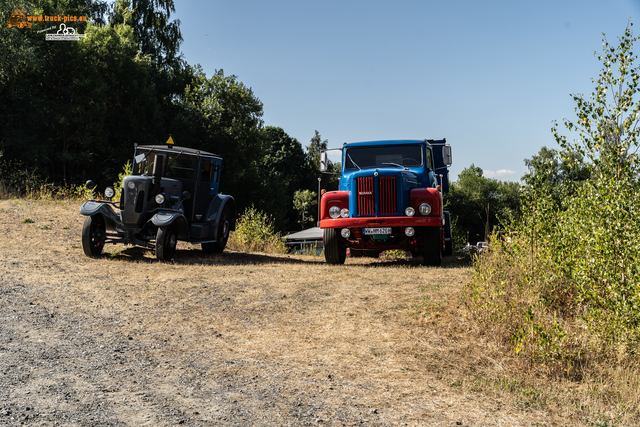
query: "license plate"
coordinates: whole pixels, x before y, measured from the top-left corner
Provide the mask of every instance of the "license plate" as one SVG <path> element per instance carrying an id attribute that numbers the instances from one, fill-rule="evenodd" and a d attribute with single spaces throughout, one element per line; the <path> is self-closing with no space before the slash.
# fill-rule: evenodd
<path id="1" fill-rule="evenodd" d="M 363 230 L 363 234 L 366 235 L 389 235 L 393 232 L 391 227 L 380 227 L 378 228 L 364 228 Z"/>

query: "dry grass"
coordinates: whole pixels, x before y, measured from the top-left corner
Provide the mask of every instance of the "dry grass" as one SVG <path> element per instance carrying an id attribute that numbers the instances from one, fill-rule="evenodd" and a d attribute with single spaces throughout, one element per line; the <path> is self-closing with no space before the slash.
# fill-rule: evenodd
<path id="1" fill-rule="evenodd" d="M 366 258 L 348 259 L 345 266 L 328 266 L 321 257 L 230 253 L 205 257 L 199 249 L 182 242 L 172 263 L 158 263 L 149 250 L 109 245 L 104 256 L 96 260 L 85 257 L 80 246 L 81 218 L 77 203 L 1 200 L 0 207 L 0 279 L 19 278 L 24 284 L 39 288 L 40 304 L 107 320 L 112 332 L 149 344 L 150 356 L 166 369 L 164 382 L 177 381 L 196 367 L 208 366 L 215 375 L 240 375 L 274 383 L 283 399 L 294 399 L 298 393 L 316 393 L 339 406 L 352 397 L 385 414 L 388 424 L 424 425 L 425 420 L 442 420 L 443 425 L 566 425 L 582 425 L 589 416 L 584 393 L 575 391 L 575 384 L 552 382 L 522 373 L 517 362 L 490 338 L 481 335 L 460 302 L 460 294 L 472 271 L 461 261 L 449 261 L 441 268 L 425 268 L 412 259 L 375 260 Z M 219 363 L 230 358 L 237 360 L 236 364 Z"/>

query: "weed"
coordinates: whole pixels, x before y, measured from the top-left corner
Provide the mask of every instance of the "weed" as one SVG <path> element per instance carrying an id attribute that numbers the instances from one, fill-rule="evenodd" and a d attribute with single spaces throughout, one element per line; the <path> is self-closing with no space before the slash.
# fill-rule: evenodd
<path id="1" fill-rule="evenodd" d="M 234 250 L 252 252 L 277 253 L 285 253 L 286 249 L 284 243 L 280 234 L 275 232 L 274 221 L 264 213 L 252 206 L 247 208 L 236 224 L 236 230 L 230 236 L 228 243 L 229 247 Z"/>
<path id="2" fill-rule="evenodd" d="M 23 223 L 34 223 L 34 221 L 32 219 L 28 218 L 27 218 L 23 220 Z"/>

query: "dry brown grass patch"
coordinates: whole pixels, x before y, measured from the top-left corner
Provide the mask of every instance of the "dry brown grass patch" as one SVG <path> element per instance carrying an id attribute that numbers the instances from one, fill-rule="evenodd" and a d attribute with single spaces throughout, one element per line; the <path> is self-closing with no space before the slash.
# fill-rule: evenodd
<path id="1" fill-rule="evenodd" d="M 389 424 L 423 425 L 425 419 L 459 421 L 466 425 L 561 425 L 581 411 L 554 404 L 553 397 L 565 392 L 566 383 L 543 383 L 539 390 L 524 379 L 512 356 L 479 330 L 460 301 L 460 294 L 473 271 L 462 261 L 448 260 L 442 268 L 425 268 L 413 259 L 374 260 L 365 258 L 348 259 L 344 266 L 328 266 L 321 257 L 255 254 L 230 251 L 207 257 L 198 248 L 181 242 L 173 262 L 156 262 L 151 251 L 121 246 L 106 246 L 104 256 L 94 260 L 84 256 L 80 244 L 81 218 L 77 203 L 0 200 L 0 263 L 3 279 L 17 280 L 40 291 L 39 304 L 101 320 L 105 332 L 145 343 L 158 373 L 176 381 L 203 370 L 219 377 L 240 376 L 276 386 L 283 399 L 294 399 L 298 393 L 320 396 L 339 405 L 353 398 L 388 415 Z"/>

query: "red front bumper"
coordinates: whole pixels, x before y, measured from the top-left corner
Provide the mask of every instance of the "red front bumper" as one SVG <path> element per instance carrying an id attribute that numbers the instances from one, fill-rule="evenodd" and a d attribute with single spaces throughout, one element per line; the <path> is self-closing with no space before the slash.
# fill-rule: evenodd
<path id="1" fill-rule="evenodd" d="M 324 219 L 320 221 L 320 228 L 353 228 L 376 227 L 415 227 L 442 226 L 442 217 L 429 217 L 415 216 L 413 217 L 372 217 L 350 218 Z"/>

